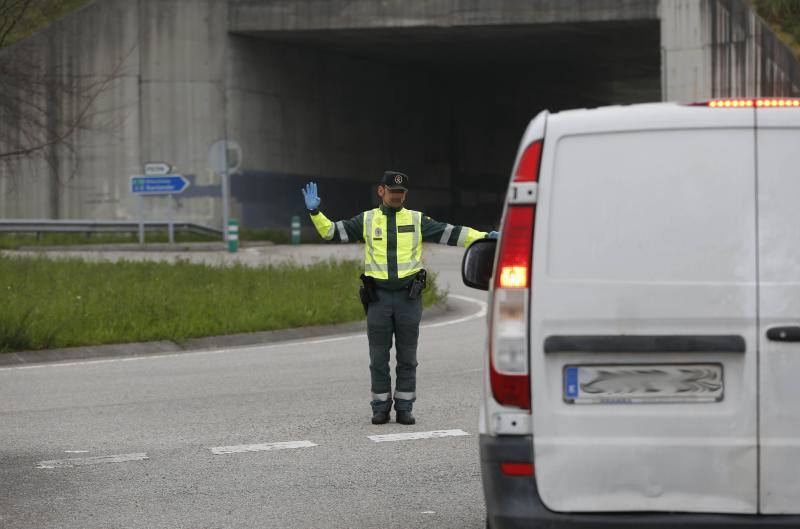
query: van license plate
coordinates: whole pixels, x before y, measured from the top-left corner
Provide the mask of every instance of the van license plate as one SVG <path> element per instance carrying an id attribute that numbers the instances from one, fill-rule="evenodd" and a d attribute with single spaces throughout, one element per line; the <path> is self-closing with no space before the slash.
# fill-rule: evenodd
<path id="1" fill-rule="evenodd" d="M 696 403 L 721 401 L 723 397 L 723 370 L 721 364 L 646 364 L 642 365 L 595 365 L 581 366 L 569 365 L 564 367 L 564 401 L 571 404 L 624 404 L 647 403 Z"/>

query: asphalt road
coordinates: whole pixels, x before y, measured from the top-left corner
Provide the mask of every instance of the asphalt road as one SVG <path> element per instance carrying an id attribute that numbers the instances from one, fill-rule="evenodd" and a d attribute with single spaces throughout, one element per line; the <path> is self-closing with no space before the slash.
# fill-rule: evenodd
<path id="1" fill-rule="evenodd" d="M 339 336 L 237 349 L 0 369 L 0 528 L 200 528 L 245 527 L 307 528 L 480 528 L 485 526 L 478 457 L 477 419 L 485 322 L 477 316 L 421 329 L 416 426 L 370 425 L 367 342 L 364 335 Z M 486 294 L 462 286 L 459 272 L 461 249 L 426 248 L 429 265 L 454 294 L 473 297 L 476 314 Z M 430 438 L 376 441 L 369 436 L 429 431 L 448 431 Z M 331 246 L 322 251 L 306 248 L 300 252 L 327 256 Z M 353 255 L 354 246 L 340 251 Z"/>

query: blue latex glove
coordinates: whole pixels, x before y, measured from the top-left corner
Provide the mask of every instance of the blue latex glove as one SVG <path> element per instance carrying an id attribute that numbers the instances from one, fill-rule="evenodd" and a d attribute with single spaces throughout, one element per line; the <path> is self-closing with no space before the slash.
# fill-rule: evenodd
<path id="1" fill-rule="evenodd" d="M 318 209 L 321 202 L 321 200 L 317 193 L 317 184 L 313 182 L 306 184 L 305 188 L 301 188 L 304 198 L 305 204 L 308 210 L 311 211 Z"/>
<path id="2" fill-rule="evenodd" d="M 486 237 L 486 238 L 491 239 L 497 239 L 499 235 L 500 234 L 496 231 L 490 231 Z"/>

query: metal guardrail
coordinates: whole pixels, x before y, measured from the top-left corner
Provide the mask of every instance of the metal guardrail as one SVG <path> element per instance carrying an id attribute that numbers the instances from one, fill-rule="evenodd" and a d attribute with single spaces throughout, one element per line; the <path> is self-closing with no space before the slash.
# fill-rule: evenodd
<path id="1" fill-rule="evenodd" d="M 47 232 L 100 233 L 137 233 L 141 223 L 137 221 L 104 221 L 88 220 L 0 219 L 0 232 L 9 233 L 34 233 L 38 234 Z M 221 238 L 222 231 L 195 223 L 176 221 L 144 221 L 143 224 L 146 231 L 168 230 L 171 223 L 174 229 L 197 234 Z"/>

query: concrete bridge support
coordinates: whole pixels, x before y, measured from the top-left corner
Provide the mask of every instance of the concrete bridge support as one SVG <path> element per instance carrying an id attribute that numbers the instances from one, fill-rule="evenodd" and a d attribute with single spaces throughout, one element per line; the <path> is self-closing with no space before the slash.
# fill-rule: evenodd
<path id="1" fill-rule="evenodd" d="M 304 214 L 299 187 L 309 179 L 319 181 L 324 208 L 333 218 L 351 215 L 372 205 L 375 181 L 385 167 L 404 171 L 411 176 L 410 206 L 446 220 L 487 228 L 496 226 L 502 196 L 522 129 L 538 111 L 664 100 L 691 101 L 714 97 L 797 94 L 800 81 L 796 60 L 742 0 L 527 0 L 182 0 L 99 0 L 2 55 L 25 49 L 49 68 L 78 72 L 81 79 L 114 77 L 96 101 L 98 125 L 74 136 L 71 149 L 52 148 L 31 159 L 0 164 L 0 217 L 134 218 L 138 211 L 127 180 L 147 161 L 169 161 L 194 184 L 174 204 L 178 218 L 221 226 L 219 179 L 209 171 L 206 153 L 212 142 L 224 137 L 238 141 L 244 150 L 243 170 L 232 178 L 232 213 L 248 227 L 286 227 L 292 214 Z M 169 198 L 148 199 L 147 217 L 164 218 Z M 75 102 L 51 100 L 52 113 L 69 113 Z"/>
<path id="2" fill-rule="evenodd" d="M 739 0 L 668 0 L 660 3 L 662 63 L 662 99 L 666 101 L 693 101 L 709 98 L 775 96 L 790 96 L 800 94 L 800 75 L 797 60 L 789 48 L 781 43 L 747 3 Z"/>

